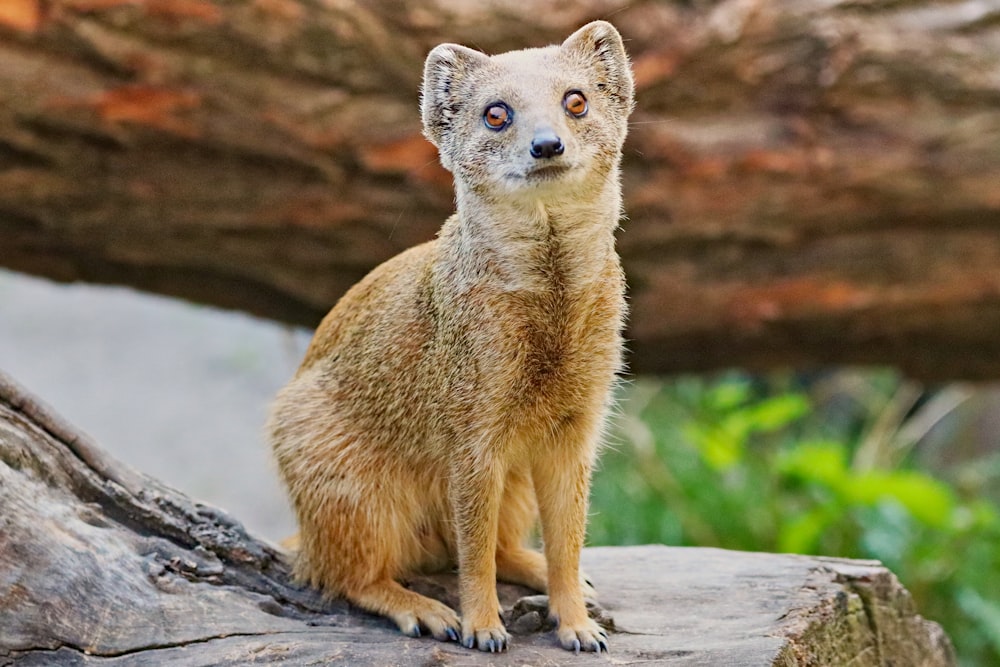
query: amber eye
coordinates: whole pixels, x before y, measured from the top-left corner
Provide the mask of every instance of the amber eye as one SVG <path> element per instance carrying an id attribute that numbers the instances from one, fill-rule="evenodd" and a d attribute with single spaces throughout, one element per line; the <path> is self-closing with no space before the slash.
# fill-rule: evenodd
<path id="1" fill-rule="evenodd" d="M 563 105 L 567 113 L 573 117 L 580 118 L 586 115 L 588 111 L 588 104 L 586 98 L 583 93 L 577 90 L 573 90 L 566 93 L 563 100 Z"/>
<path id="2" fill-rule="evenodd" d="M 513 112 L 508 105 L 502 102 L 497 102 L 487 107 L 484 112 L 483 119 L 487 127 L 493 130 L 498 131 L 505 129 L 512 121 Z"/>

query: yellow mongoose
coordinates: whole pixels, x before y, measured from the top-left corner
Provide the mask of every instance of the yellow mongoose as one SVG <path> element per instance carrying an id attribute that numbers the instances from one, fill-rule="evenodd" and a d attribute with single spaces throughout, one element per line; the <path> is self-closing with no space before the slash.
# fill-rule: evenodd
<path id="1" fill-rule="evenodd" d="M 633 79 L 620 35 L 608 22 L 586 24 L 560 45 L 488 56 L 458 45 L 442 44 L 430 51 L 425 64 L 421 106 L 425 135 L 438 147 L 442 164 L 454 174 L 458 211 L 446 221 L 437 239 L 408 250 L 381 265 L 345 294 L 321 324 L 293 381 L 277 395 L 267 429 L 301 527 L 296 575 L 324 591 L 394 620 L 403 632 L 416 637 L 423 631 L 483 650 L 504 651 L 510 639 L 498 614 L 497 578 L 548 592 L 561 646 L 573 650 L 607 650 L 607 634 L 587 615 L 579 567 L 591 473 L 621 358 L 625 284 L 613 237 L 621 215 L 620 159 L 633 99 Z M 458 564 L 462 621 L 450 607 L 406 589 L 398 582 L 409 574 Z M 545 556 L 524 546 L 540 514 Z"/>

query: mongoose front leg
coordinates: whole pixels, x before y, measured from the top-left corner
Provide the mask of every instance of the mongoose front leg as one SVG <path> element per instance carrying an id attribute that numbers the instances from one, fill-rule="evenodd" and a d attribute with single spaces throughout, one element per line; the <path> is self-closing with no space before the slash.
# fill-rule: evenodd
<path id="1" fill-rule="evenodd" d="M 455 525 L 458 557 L 462 626 L 461 643 L 466 647 L 493 652 L 504 651 L 509 646 L 509 636 L 499 615 L 501 609 L 496 588 L 496 555 L 500 505 L 506 469 L 496 457 L 484 455 L 484 450 L 491 449 L 491 443 L 476 449 L 476 456 L 463 457 L 459 455 L 454 463 L 449 491 Z"/>
<path id="2" fill-rule="evenodd" d="M 534 477 L 539 507 L 546 558 L 548 565 L 549 614 L 558 622 L 557 635 L 563 648 L 576 651 L 608 651 L 608 636 L 604 629 L 591 619 L 587 613 L 579 566 L 579 559 L 585 535 L 586 510 L 592 464 L 588 450 L 578 452 L 575 458 L 538 457 L 535 464 Z"/>

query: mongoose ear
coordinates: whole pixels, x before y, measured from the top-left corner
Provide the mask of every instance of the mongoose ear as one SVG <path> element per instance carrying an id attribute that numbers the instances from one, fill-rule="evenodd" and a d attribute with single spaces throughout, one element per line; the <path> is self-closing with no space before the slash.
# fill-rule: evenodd
<path id="1" fill-rule="evenodd" d="M 565 40 L 561 47 L 563 51 L 593 68 L 597 76 L 597 87 L 605 93 L 620 112 L 626 115 L 631 112 L 633 106 L 634 88 L 630 64 L 620 34 L 613 25 L 605 21 L 594 21 L 583 26 Z"/>
<path id="2" fill-rule="evenodd" d="M 424 135 L 441 150 L 443 137 L 448 133 L 464 99 L 462 82 L 470 73 L 489 62 L 488 56 L 482 53 L 457 44 L 441 44 L 432 49 L 425 62 L 423 81 L 421 91 L 421 107 Z"/>

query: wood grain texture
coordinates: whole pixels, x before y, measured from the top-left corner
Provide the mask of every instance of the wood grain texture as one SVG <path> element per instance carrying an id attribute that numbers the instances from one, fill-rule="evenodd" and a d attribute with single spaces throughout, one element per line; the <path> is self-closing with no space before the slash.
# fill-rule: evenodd
<path id="1" fill-rule="evenodd" d="M 588 19 L 613 20 L 627 39 L 637 78 L 638 100 L 624 162 L 627 219 L 619 238 L 632 293 L 631 368 L 636 372 L 702 371 L 725 367 L 887 363 L 925 379 L 1000 378 L 1000 145 L 1000 3 L 728 0 L 702 3 L 543 0 L 526 15 L 493 3 L 391 1 L 322 3 L 305 0 L 51 0 L 17 0 L 0 12 L 0 265 L 58 280 L 117 283 L 313 326 L 346 289 L 380 261 L 433 235 L 452 207 L 451 181 L 420 132 L 417 95 L 422 58 L 435 43 L 452 40 L 492 52 L 559 41 Z"/>
<path id="2" fill-rule="evenodd" d="M 789 666 L 834 664 L 954 666 L 951 644 L 939 626 L 920 617 L 907 591 L 879 562 L 657 546 L 585 549 L 583 565 L 602 596 L 602 608 L 593 611 L 611 629 L 611 655 L 577 657 L 558 647 L 552 628 L 543 622 L 547 599 L 511 585 L 498 586 L 507 624 L 515 636 L 511 650 L 498 655 L 470 651 L 452 643 L 403 637 L 389 620 L 357 611 L 342 601 L 324 602 L 316 593 L 291 584 L 285 553 L 247 533 L 233 517 L 193 500 L 113 460 L 8 377 L 0 374 L 0 665 L 114 666 L 119 667 L 273 664 L 388 665 L 576 665 L 582 660 L 618 664 Z M 452 573 L 414 579 L 410 586 L 456 607 L 458 582 Z"/>

